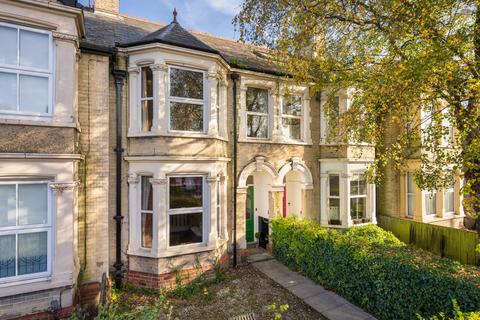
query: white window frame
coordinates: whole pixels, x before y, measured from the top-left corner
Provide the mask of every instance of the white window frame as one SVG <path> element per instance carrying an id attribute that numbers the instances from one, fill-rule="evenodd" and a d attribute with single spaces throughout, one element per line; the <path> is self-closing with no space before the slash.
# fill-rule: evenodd
<path id="1" fill-rule="evenodd" d="M 415 185 L 416 187 L 412 171 L 411 172 L 407 172 L 405 176 L 405 216 L 409 218 L 413 218 L 415 214 Z M 409 186 L 409 177 L 411 177 L 414 189 L 410 193 L 408 189 Z M 412 198 L 414 211 L 411 214 L 409 211 L 409 202 Z"/>
<path id="2" fill-rule="evenodd" d="M 354 220 L 351 215 L 351 199 L 365 198 L 365 208 L 364 217 L 361 219 L 371 219 L 371 217 L 368 217 L 368 196 L 369 198 L 368 191 L 368 184 L 364 172 L 354 172 L 349 180 L 348 178 L 348 196 L 349 210 L 348 215 L 350 220 L 353 222 Z M 351 186 L 351 182 L 355 180 L 353 179 L 357 176 L 361 177 L 362 175 L 365 182 L 365 193 L 361 195 L 352 195 Z M 359 224 L 364 222 L 359 222 L 361 223 L 356 223 Z"/>
<path id="3" fill-rule="evenodd" d="M 151 179 L 153 179 L 153 176 L 148 174 L 139 174 L 139 199 L 138 212 L 140 213 L 139 220 L 139 247 L 144 250 L 152 250 L 154 246 L 154 239 L 155 237 L 153 225 L 155 222 L 154 207 L 152 207 L 152 210 L 146 210 L 142 209 L 142 202 L 143 198 L 142 189 L 142 178 L 146 178 L 149 182 L 152 187 L 152 204 L 153 202 L 153 194 L 155 191 L 152 184 Z M 148 213 L 152 214 L 152 246 L 150 247 L 146 247 L 142 246 L 143 235 L 142 232 L 142 217 L 144 213 Z"/>
<path id="4" fill-rule="evenodd" d="M 47 184 L 47 223 L 43 224 L 20 226 L 0 227 L 0 236 L 12 235 L 16 235 L 16 250 L 15 269 L 16 275 L 18 272 L 18 234 L 26 234 L 43 232 L 47 232 L 47 270 L 44 272 L 34 273 L 23 275 L 17 275 L 9 277 L 0 278 L 0 285 L 2 284 L 48 277 L 52 274 L 53 229 L 52 224 L 52 210 L 53 212 L 52 192 L 50 186 L 51 181 L 35 180 L 13 180 L 9 181 L 0 181 L 0 185 L 16 185 L 16 219 L 18 222 L 18 185 L 25 184 Z"/>
<path id="5" fill-rule="evenodd" d="M 430 216 L 436 216 L 437 214 L 437 208 L 438 204 L 437 203 L 437 190 L 424 190 L 425 211 L 425 215 Z M 433 203 L 434 205 L 433 212 L 427 212 L 427 197 L 432 197 L 433 195 L 434 199 Z"/>
<path id="6" fill-rule="evenodd" d="M 150 133 L 155 130 L 154 126 L 155 108 L 158 108 L 155 104 L 155 95 L 153 87 L 155 86 L 153 77 L 154 79 L 153 71 L 150 63 L 145 65 L 140 65 L 139 68 L 140 70 L 138 78 L 138 89 L 139 87 L 138 96 L 138 107 L 139 131 L 142 133 Z M 150 68 L 152 72 L 152 97 L 142 97 L 143 88 L 142 83 L 142 68 Z M 152 111 L 152 128 L 148 131 L 143 131 L 143 103 L 145 101 L 152 101 L 153 106 Z"/>
<path id="7" fill-rule="evenodd" d="M 17 100 L 17 111 L 5 110 L 0 110 L 0 114 L 23 116 L 39 116 L 48 117 L 53 114 L 53 96 L 54 62 L 54 49 L 52 33 L 48 31 L 26 27 L 7 23 L 0 22 L 0 26 L 1 26 L 17 29 L 17 65 L 0 64 L 0 72 L 4 73 L 8 73 L 16 75 L 17 81 L 17 90 L 16 94 Z M 19 81 L 20 75 L 35 76 L 49 79 L 48 80 L 48 112 L 44 113 L 20 111 L 19 98 Z M 49 41 L 48 69 L 44 69 L 20 66 L 20 32 L 21 30 L 48 35 Z"/>
<path id="8" fill-rule="evenodd" d="M 170 249 L 196 247 L 200 246 L 205 245 L 208 238 L 206 232 L 208 229 L 206 225 L 210 219 L 207 218 L 207 211 L 209 200 L 207 194 L 207 182 L 206 184 L 207 174 L 173 174 L 171 175 L 167 175 L 167 219 L 166 223 L 167 227 L 167 235 L 166 240 L 167 250 Z M 189 178 L 202 177 L 202 207 L 183 208 L 171 209 L 170 206 L 170 178 L 177 178 L 179 177 L 183 178 L 187 177 Z M 170 215 L 176 215 L 197 213 L 202 211 L 202 242 L 171 246 L 170 243 Z"/>
<path id="9" fill-rule="evenodd" d="M 303 141 L 304 139 L 304 128 L 303 124 L 304 112 L 304 100 L 302 95 L 298 94 L 292 94 L 291 97 L 300 98 L 301 112 L 299 116 L 290 115 L 284 113 L 284 104 L 289 96 L 285 94 L 282 98 L 281 113 L 281 120 L 282 134 L 286 140 L 294 141 L 298 142 L 299 141 Z M 285 129 L 283 125 L 283 119 L 298 119 L 300 123 L 300 135 L 299 139 L 297 139 L 287 136 Z"/>
<path id="10" fill-rule="evenodd" d="M 167 95 L 167 111 L 168 131 L 175 133 L 206 134 L 208 127 L 208 113 L 207 102 L 208 84 L 206 71 L 201 69 L 197 69 L 186 67 L 174 65 L 168 65 Z M 177 69 L 195 72 L 202 73 L 203 77 L 203 99 L 188 98 L 171 96 L 170 91 L 171 84 L 170 79 L 171 69 Z M 171 128 L 171 104 L 172 102 L 192 104 L 197 105 L 201 105 L 203 110 L 203 118 L 202 129 L 201 131 L 187 130 L 177 130 Z"/>
<path id="11" fill-rule="evenodd" d="M 246 128 L 245 126 L 246 134 L 246 138 L 253 140 L 271 140 L 271 106 L 270 108 L 271 100 L 271 89 L 263 87 L 250 85 L 246 87 L 245 96 L 245 104 L 246 116 L 245 120 Z M 248 111 L 247 99 L 248 89 L 251 88 L 262 90 L 267 90 L 267 113 Z M 249 115 L 267 117 L 267 137 L 255 137 L 249 136 L 249 132 L 248 119 Z"/>
<path id="12" fill-rule="evenodd" d="M 327 187 L 327 219 L 329 226 L 330 224 L 330 199 L 338 199 L 339 201 L 339 218 L 340 224 L 337 226 L 342 226 L 343 223 L 342 218 L 342 213 L 341 209 L 342 205 L 341 194 L 341 173 L 333 172 L 329 173 L 328 172 Z M 330 180 L 331 176 L 338 176 L 339 182 L 339 192 L 338 196 L 332 196 L 330 190 Z"/>

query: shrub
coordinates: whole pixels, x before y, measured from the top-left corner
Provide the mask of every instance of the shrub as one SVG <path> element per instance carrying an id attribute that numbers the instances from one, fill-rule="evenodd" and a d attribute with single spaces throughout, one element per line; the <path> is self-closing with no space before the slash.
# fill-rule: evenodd
<path id="1" fill-rule="evenodd" d="M 293 218 L 272 220 L 272 231 L 273 250 L 276 257 L 286 265 L 324 286 L 337 292 L 345 298 L 382 319 L 416 319 L 418 314 L 427 318 L 439 314 L 442 310 L 453 310 L 452 299 L 457 299 L 462 310 L 477 311 L 480 306 L 480 269 L 472 267 L 460 265 L 451 260 L 435 256 L 425 251 L 405 245 L 390 233 L 376 226 L 354 227 L 343 232 L 322 229 L 317 223 Z M 454 315 L 452 311 L 447 316 Z"/>

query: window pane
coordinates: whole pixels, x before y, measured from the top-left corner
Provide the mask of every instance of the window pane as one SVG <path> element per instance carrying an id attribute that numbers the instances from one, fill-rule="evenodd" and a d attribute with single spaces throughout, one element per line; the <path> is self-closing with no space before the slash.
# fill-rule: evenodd
<path id="1" fill-rule="evenodd" d="M 145 100 L 141 102 L 142 106 L 142 130 L 143 132 L 147 132 L 151 131 L 153 123 L 153 100 Z"/>
<path id="2" fill-rule="evenodd" d="M 264 138 L 268 138 L 268 117 L 266 116 L 251 115 L 247 115 L 247 133 L 248 137 Z"/>
<path id="3" fill-rule="evenodd" d="M 365 218 L 365 213 L 366 205 L 365 207 L 366 202 L 366 198 L 351 198 L 350 201 L 350 212 L 352 220 L 356 220 L 360 219 Z"/>
<path id="4" fill-rule="evenodd" d="M 301 116 L 302 114 L 302 102 L 301 97 L 297 96 L 285 96 L 283 100 L 283 114 L 291 115 L 296 116 Z"/>
<path id="5" fill-rule="evenodd" d="M 150 213 L 143 212 L 141 216 L 141 220 L 142 226 L 141 224 L 142 232 L 142 242 L 141 246 L 145 248 L 151 248 L 152 246 L 153 232 L 153 215 L 154 214 Z"/>
<path id="6" fill-rule="evenodd" d="M 141 96 L 142 98 L 153 97 L 153 75 L 152 71 L 150 67 L 142 67 L 141 70 L 141 80 L 142 78 L 141 85 Z"/>
<path id="7" fill-rule="evenodd" d="M 300 140 L 301 138 L 301 130 L 300 119 L 284 118 L 283 117 L 282 122 L 284 135 L 288 138 L 293 139 Z"/>
<path id="8" fill-rule="evenodd" d="M 20 184 L 18 187 L 18 209 L 19 213 L 18 221 L 19 225 L 24 225 L 47 224 L 47 184 Z"/>
<path id="9" fill-rule="evenodd" d="M 268 113 L 268 90 L 264 89 L 254 88 L 249 87 L 248 89 L 247 87 L 246 97 L 247 111 L 262 113 Z"/>
<path id="10" fill-rule="evenodd" d="M 425 204 L 426 214 L 431 215 L 435 215 L 436 213 L 436 194 L 434 193 L 426 193 L 425 196 Z"/>
<path id="11" fill-rule="evenodd" d="M 17 78 L 16 74 L 0 72 L 0 110 L 8 110 L 17 111 Z"/>
<path id="12" fill-rule="evenodd" d="M 340 219 L 340 199 L 336 198 L 329 198 L 329 207 L 328 211 L 329 217 L 328 215 L 329 220 L 329 224 L 333 225 L 337 225 L 341 224 Z"/>
<path id="13" fill-rule="evenodd" d="M 192 104 L 172 102 L 170 104 L 170 125 L 172 130 L 188 131 L 203 132 L 203 105 Z"/>
<path id="14" fill-rule="evenodd" d="M 339 188 L 339 175 L 329 175 L 329 192 L 330 196 L 338 196 L 340 195 Z"/>
<path id="15" fill-rule="evenodd" d="M 445 208 L 445 212 L 450 213 L 455 211 L 454 204 L 454 192 L 452 191 L 446 191 L 444 195 L 444 197 L 445 205 L 444 203 Z"/>
<path id="16" fill-rule="evenodd" d="M 17 65 L 17 29 L 12 28 L 3 26 L 0 26 L 0 43 L 2 44 L 0 47 L 0 64 Z"/>
<path id="17" fill-rule="evenodd" d="M 169 220 L 170 224 L 170 240 L 169 242 L 170 246 L 174 246 L 193 243 L 198 243 L 203 241 L 202 218 L 202 212 L 196 213 L 171 215 Z"/>
<path id="18" fill-rule="evenodd" d="M 409 172 L 408 174 L 407 172 L 407 192 L 410 193 L 414 193 L 415 188 L 415 184 L 414 180 L 413 173 Z"/>
<path id="19" fill-rule="evenodd" d="M 24 75 L 20 75 L 19 86 L 19 100 L 20 111 L 28 112 L 41 113 L 48 113 L 48 78 L 44 77 L 30 76 Z"/>
<path id="20" fill-rule="evenodd" d="M 203 177 L 171 177 L 170 182 L 169 189 L 170 209 L 183 208 L 202 207 L 203 203 L 202 201 L 203 191 Z"/>
<path id="21" fill-rule="evenodd" d="M 146 176 L 142 176 L 141 179 L 141 196 L 142 194 L 141 210 L 147 210 L 152 211 L 153 209 L 153 190 L 152 186 L 150 182 L 150 177 Z"/>
<path id="22" fill-rule="evenodd" d="M 0 227 L 16 226 L 16 189 L 15 185 L 0 185 Z"/>
<path id="23" fill-rule="evenodd" d="M 6 277 L 10 277 L 15 276 L 15 235 L 7 235 L 5 236 L 0 236 L 0 278 Z"/>
<path id="24" fill-rule="evenodd" d="M 47 272 L 47 232 L 38 232 L 40 233 L 18 234 L 18 274 L 20 275 L 43 272 Z"/>
<path id="25" fill-rule="evenodd" d="M 170 68 L 170 96 L 179 97 L 199 99 L 203 99 L 203 72 L 192 71 L 174 68 Z"/>
<path id="26" fill-rule="evenodd" d="M 356 175 L 351 179 L 350 184 L 350 194 L 353 195 L 366 195 L 366 181 L 363 175 Z"/>
<path id="27" fill-rule="evenodd" d="M 414 195 L 410 194 L 408 195 L 407 196 L 407 216 L 412 217 L 414 216 L 415 206 L 415 199 Z"/>
<path id="28" fill-rule="evenodd" d="M 43 69 L 49 69 L 49 36 L 45 34 L 23 30 L 20 30 L 20 65 L 26 67 L 31 67 Z"/>

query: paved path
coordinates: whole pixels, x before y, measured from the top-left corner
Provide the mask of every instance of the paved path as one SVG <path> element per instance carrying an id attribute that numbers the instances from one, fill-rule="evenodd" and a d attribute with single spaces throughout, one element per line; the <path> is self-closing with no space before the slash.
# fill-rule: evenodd
<path id="1" fill-rule="evenodd" d="M 266 252 L 261 252 L 250 255 L 246 260 L 270 278 L 284 287 L 313 308 L 326 318 L 330 320 L 376 320 L 373 316 L 334 293 L 325 289 L 320 285 L 316 284 L 310 280 L 299 274 L 290 270 Z"/>

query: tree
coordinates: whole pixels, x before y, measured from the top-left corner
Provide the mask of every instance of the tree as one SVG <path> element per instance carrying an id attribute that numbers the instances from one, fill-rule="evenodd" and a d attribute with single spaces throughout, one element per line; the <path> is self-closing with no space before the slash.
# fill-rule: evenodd
<path id="1" fill-rule="evenodd" d="M 313 83 L 313 91 L 327 93 L 329 102 L 340 88 L 353 88 L 352 106 L 339 120 L 342 139 L 367 142 L 376 146 L 376 158 L 370 171 L 375 179 L 381 179 L 385 166 L 389 165 L 402 169 L 406 160 L 418 154 L 419 146 L 425 151 L 421 156 L 422 169 L 416 172 L 415 179 L 420 188 L 429 190 L 446 183 L 454 172 L 461 171 L 466 182 L 462 190 L 465 196 L 464 207 L 469 214 L 480 213 L 480 100 L 480 0 L 274 0 L 245 0 L 239 13 L 234 19 L 242 39 L 271 49 L 271 60 L 296 81 Z M 450 125 L 456 127 L 455 141 L 448 141 Z"/>

